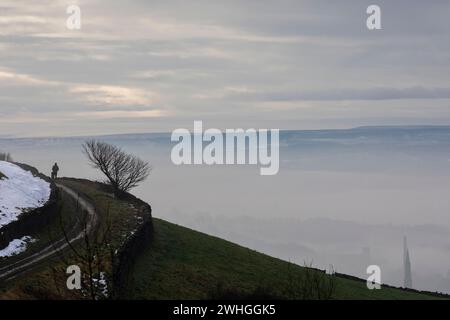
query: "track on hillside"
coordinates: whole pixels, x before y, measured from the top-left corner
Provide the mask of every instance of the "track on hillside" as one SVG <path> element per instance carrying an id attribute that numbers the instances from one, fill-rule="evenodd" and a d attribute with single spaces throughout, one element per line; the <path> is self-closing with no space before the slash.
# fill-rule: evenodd
<path id="1" fill-rule="evenodd" d="M 0 268 L 0 283 L 13 279 L 31 270 L 35 266 L 43 262 L 47 259 L 50 259 L 69 246 L 68 242 L 72 243 L 83 238 L 86 230 L 89 234 L 91 232 L 96 224 L 98 219 L 94 205 L 88 201 L 80 197 L 78 193 L 72 189 L 64 185 L 57 183 L 56 186 L 63 192 L 67 194 L 75 200 L 81 208 L 87 212 L 87 219 L 86 228 L 82 228 L 73 236 L 67 241 L 64 237 L 49 244 L 44 248 L 33 254 L 11 264 Z"/>

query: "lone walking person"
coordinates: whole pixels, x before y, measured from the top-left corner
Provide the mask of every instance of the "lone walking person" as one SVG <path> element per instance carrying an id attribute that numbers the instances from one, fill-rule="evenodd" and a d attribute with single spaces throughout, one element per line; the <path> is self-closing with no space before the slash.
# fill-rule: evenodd
<path id="1" fill-rule="evenodd" d="M 55 161 L 55 163 L 52 168 L 52 172 L 51 176 L 53 180 L 56 179 L 57 179 L 59 168 L 57 163 Z"/>

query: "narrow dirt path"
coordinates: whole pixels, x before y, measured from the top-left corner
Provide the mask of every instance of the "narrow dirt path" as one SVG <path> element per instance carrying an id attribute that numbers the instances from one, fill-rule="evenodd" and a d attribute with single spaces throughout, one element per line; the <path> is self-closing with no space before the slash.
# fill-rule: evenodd
<path id="1" fill-rule="evenodd" d="M 44 260 L 52 257 L 69 246 L 66 239 L 63 238 L 49 244 L 38 252 L 24 258 L 9 265 L 0 268 L 0 282 L 1 282 L 13 279 L 22 274 L 27 272 L 36 265 L 42 263 Z M 88 214 L 88 219 L 86 228 L 89 233 L 97 223 L 97 215 L 93 204 L 80 197 L 77 192 L 70 188 L 58 183 L 55 185 L 63 192 L 64 192 L 78 202 L 79 206 L 85 210 Z M 85 233 L 84 227 L 78 233 L 69 239 L 69 242 L 72 243 L 83 238 Z"/>

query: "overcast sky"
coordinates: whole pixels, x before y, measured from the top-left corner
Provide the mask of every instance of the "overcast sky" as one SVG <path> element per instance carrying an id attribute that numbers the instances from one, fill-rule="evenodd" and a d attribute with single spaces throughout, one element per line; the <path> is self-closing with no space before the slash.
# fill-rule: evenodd
<path id="1" fill-rule="evenodd" d="M 450 124 L 450 1 L 440 1 L 362 1 L 264 1 L 171 1 L 51 0 L 33 1 L 2 0 L 0 4 L 0 136 L 82 135 L 139 132 L 170 131 L 182 127 L 192 128 L 194 120 L 203 120 L 206 127 L 233 128 L 243 127 L 292 129 L 343 128 L 364 125 L 410 124 Z M 366 27 L 366 10 L 369 3 L 381 6 L 382 30 L 369 31 Z M 66 7 L 71 4 L 79 4 L 82 14 L 82 30 L 67 30 L 66 25 Z"/>

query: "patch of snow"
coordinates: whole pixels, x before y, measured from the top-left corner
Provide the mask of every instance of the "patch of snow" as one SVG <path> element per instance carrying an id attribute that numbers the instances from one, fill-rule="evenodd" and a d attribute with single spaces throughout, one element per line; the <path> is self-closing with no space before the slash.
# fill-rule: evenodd
<path id="1" fill-rule="evenodd" d="M 0 160 L 0 170 L 6 178 L 0 180 L 0 228 L 18 219 L 18 216 L 25 211 L 43 206 L 49 199 L 51 191 L 49 183 L 38 177 L 33 176 L 31 172 L 25 170 L 14 164 Z"/>
<path id="2" fill-rule="evenodd" d="M 27 244 L 30 243 L 37 241 L 29 236 L 25 236 L 20 239 L 16 239 L 10 242 L 8 246 L 0 251 L 0 258 L 9 257 L 19 254 L 25 251 L 27 247 Z"/>
<path id="3" fill-rule="evenodd" d="M 100 276 L 99 279 L 95 278 L 92 278 L 93 282 L 93 283 L 100 291 L 104 298 L 107 298 L 109 294 L 108 291 L 108 286 L 106 274 L 105 272 L 100 272 Z"/>

